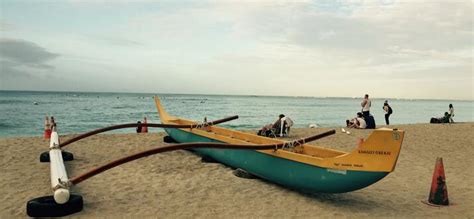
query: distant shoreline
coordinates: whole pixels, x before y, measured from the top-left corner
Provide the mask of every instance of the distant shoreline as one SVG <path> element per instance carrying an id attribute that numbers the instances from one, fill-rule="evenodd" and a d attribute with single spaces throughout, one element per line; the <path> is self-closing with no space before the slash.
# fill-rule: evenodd
<path id="1" fill-rule="evenodd" d="M 265 95 L 243 94 L 200 94 L 178 93 L 164 93 L 156 92 L 158 93 L 150 92 L 125 92 L 103 91 L 50 91 L 28 90 L 0 90 L 0 92 L 12 92 L 35 93 L 75 93 L 98 94 L 135 94 L 152 95 L 150 96 L 157 95 L 159 96 L 162 95 L 166 96 L 171 95 L 196 96 L 219 96 L 242 97 L 255 97 L 288 98 L 298 98 L 331 99 L 362 99 L 362 93 L 359 98 L 359 96 L 349 97 L 325 96 L 295 96 Z M 374 97 L 373 100 L 392 100 L 415 101 L 453 101 L 474 102 L 474 99 L 469 100 L 463 99 L 453 99 L 415 98 L 407 98 L 385 97 Z"/>

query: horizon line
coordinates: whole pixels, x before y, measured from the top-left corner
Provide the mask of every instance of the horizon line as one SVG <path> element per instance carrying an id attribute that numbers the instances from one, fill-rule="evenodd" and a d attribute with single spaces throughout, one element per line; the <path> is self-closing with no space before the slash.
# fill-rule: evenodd
<path id="1" fill-rule="evenodd" d="M 136 92 L 130 91 L 132 92 L 116 91 L 77 91 L 55 90 L 10 90 L 0 89 L 0 92 L 4 91 L 25 92 L 49 92 L 64 93 L 69 92 L 74 93 L 72 92 L 81 93 L 106 93 L 129 94 L 154 94 L 177 95 L 197 95 L 220 96 L 248 96 L 253 97 L 251 96 L 258 97 L 282 97 L 305 98 L 337 98 L 352 99 L 363 98 L 363 96 L 348 97 L 346 96 L 318 96 L 290 95 L 286 96 L 282 95 L 273 95 L 251 94 L 216 94 L 196 93 L 190 94 L 192 93 L 182 93 L 152 92 L 154 93 L 148 92 Z M 438 101 L 442 100 L 447 101 L 474 101 L 474 99 L 446 99 L 424 98 L 407 98 L 385 97 L 374 97 L 370 99 L 402 100 L 429 100 Z"/>

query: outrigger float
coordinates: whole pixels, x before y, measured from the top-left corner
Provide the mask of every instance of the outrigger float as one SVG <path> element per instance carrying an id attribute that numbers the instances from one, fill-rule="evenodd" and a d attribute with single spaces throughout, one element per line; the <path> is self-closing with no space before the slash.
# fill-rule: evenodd
<path id="1" fill-rule="evenodd" d="M 305 138 L 292 141 L 284 141 L 222 128 L 214 125 L 237 119 L 238 115 L 210 122 L 200 123 L 171 116 L 164 111 L 159 99 L 155 96 L 155 101 L 161 120 L 162 124 L 147 123 L 148 127 L 164 128 L 169 135 L 164 138 L 182 143 L 153 148 L 115 160 L 72 178 L 68 178 L 64 162 L 74 160 L 74 156 L 70 153 L 63 150 L 65 146 L 82 139 L 107 131 L 126 128 L 134 128 L 142 124 L 130 123 L 111 126 L 91 131 L 77 136 L 60 143 L 57 131 L 53 130 L 51 137 L 49 151 L 41 154 L 40 162 L 50 162 L 52 196 L 46 196 L 33 199 L 27 202 L 27 214 L 32 217 L 51 217 L 64 216 L 78 212 L 83 209 L 83 197 L 77 194 L 71 194 L 70 189 L 81 182 L 116 166 L 154 154 L 177 150 L 190 149 L 202 155 L 278 184 L 305 191 L 312 192 L 338 193 L 351 191 L 366 187 L 378 181 L 394 170 L 404 136 L 404 131 L 393 129 L 376 129 L 359 148 L 350 153 L 305 144 L 307 143 L 334 134 L 335 130 L 329 131 Z"/>

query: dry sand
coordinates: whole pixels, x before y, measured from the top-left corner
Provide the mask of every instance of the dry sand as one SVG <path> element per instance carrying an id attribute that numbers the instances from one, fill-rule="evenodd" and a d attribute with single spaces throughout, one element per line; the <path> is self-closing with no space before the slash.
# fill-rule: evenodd
<path id="1" fill-rule="evenodd" d="M 373 185 L 358 191 L 342 194 L 304 194 L 258 179 L 244 179 L 233 176 L 231 169 L 220 164 L 210 163 L 202 163 L 199 157 L 187 151 L 177 151 L 152 156 L 109 170 L 74 187 L 73 191 L 82 195 L 84 199 L 84 210 L 71 216 L 94 217 L 129 217 L 133 216 L 177 218 L 212 217 L 226 218 L 231 217 L 305 217 L 441 217 L 474 218 L 474 171 L 470 168 L 474 154 L 474 123 L 460 123 L 458 124 L 420 124 L 391 126 L 406 130 L 406 136 L 395 172 Z M 51 194 L 49 170 L 49 163 L 39 163 L 39 154 L 48 149 L 48 142 L 40 137 L 0 138 L 1 155 L 0 190 L 0 218 L 26 217 L 26 202 L 30 199 Z M 137 151 L 165 145 L 162 141 L 163 134 L 109 134 L 97 136 L 77 142 L 66 147 L 67 151 L 74 153 L 76 160 L 65 163 L 70 177 L 103 163 Z M 436 157 L 443 156 L 450 202 L 452 206 L 439 208 L 425 205 L 420 200 L 427 200 Z M 356 145 L 357 137 L 367 137 L 371 130 L 353 130 L 351 135 L 342 134 L 337 127 L 338 134 L 313 143 L 350 152 Z M 316 129 L 293 129 L 291 137 L 297 138 L 328 130 L 324 128 Z M 63 141 L 71 136 L 62 136 Z"/>

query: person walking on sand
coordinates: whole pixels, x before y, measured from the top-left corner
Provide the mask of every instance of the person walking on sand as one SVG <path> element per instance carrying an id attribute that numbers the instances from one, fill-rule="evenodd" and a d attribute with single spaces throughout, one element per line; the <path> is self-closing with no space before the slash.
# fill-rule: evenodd
<path id="1" fill-rule="evenodd" d="M 452 104 L 449 104 L 449 111 L 448 109 L 449 115 L 449 123 L 454 123 L 453 116 L 454 118 L 454 109 Z"/>
<path id="2" fill-rule="evenodd" d="M 385 117 L 386 125 L 389 125 L 389 119 L 390 115 L 394 112 L 393 111 L 390 105 L 389 105 L 387 100 L 385 100 L 384 104 L 383 109 L 385 112 Z"/>
<path id="3" fill-rule="evenodd" d="M 362 102 L 361 101 L 362 112 L 365 119 L 367 119 L 368 118 L 370 114 L 371 100 L 369 99 L 369 95 L 367 94 L 366 93 Z"/>

